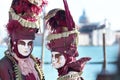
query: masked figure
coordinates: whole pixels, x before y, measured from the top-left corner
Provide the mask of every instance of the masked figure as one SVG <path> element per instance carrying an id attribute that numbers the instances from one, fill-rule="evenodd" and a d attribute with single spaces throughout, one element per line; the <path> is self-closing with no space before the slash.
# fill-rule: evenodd
<path id="1" fill-rule="evenodd" d="M 0 61 L 0 80 L 45 80 L 44 77 L 43 70 L 42 72 L 41 64 L 39 59 L 35 58 L 32 55 L 33 45 L 33 40 L 35 39 L 35 35 L 38 31 L 40 25 L 37 23 L 39 23 L 39 19 L 38 15 L 41 13 L 42 9 L 42 7 L 46 4 L 45 1 L 41 0 L 13 0 L 10 10 L 10 16 L 9 21 L 7 25 L 7 29 L 9 36 L 9 41 L 8 50 L 5 51 L 5 55 Z"/>
<path id="2" fill-rule="evenodd" d="M 47 29 L 48 29 L 50 33 L 48 34 L 47 39 L 48 43 L 47 41 L 47 48 L 51 51 L 52 55 L 52 63 L 53 67 L 57 69 L 58 73 L 58 77 L 57 80 L 83 80 L 83 77 L 82 79 L 81 75 L 83 71 L 83 69 L 87 61 L 88 61 L 92 58 L 86 57 L 84 57 L 77 60 L 77 59 L 75 58 L 79 56 L 77 48 L 78 44 L 78 37 L 79 33 L 71 15 L 69 11 L 68 4 L 67 6 L 67 1 L 65 0 L 63 0 L 64 4 L 65 10 L 57 8 L 50 10 L 46 16 L 45 15 Z"/>

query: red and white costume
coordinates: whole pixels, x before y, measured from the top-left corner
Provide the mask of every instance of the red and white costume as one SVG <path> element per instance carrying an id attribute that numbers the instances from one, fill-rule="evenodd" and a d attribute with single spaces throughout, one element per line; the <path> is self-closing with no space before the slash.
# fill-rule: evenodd
<path id="1" fill-rule="evenodd" d="M 5 55 L 0 61 L 0 80 L 45 80 L 44 77 L 41 66 L 39 60 L 33 57 L 31 53 L 32 53 L 33 47 L 33 41 L 35 38 L 35 34 L 37 33 L 40 26 L 40 19 L 39 15 L 42 11 L 43 6 L 46 5 L 46 1 L 44 0 L 13 0 L 11 6 L 9 13 L 9 21 L 7 25 L 8 35 L 9 33 L 10 41 L 8 46 L 8 50 L 6 50 Z"/>
<path id="2" fill-rule="evenodd" d="M 53 67 L 55 67 L 57 69 L 58 73 L 58 79 L 56 80 L 83 80 L 83 77 L 82 79 L 81 74 L 86 63 L 86 62 L 90 60 L 92 58 L 86 57 L 81 58 L 77 60 L 76 61 L 76 56 L 77 58 L 79 54 L 78 53 L 77 46 L 78 48 L 78 37 L 79 33 L 71 15 L 67 4 L 67 0 L 63 0 L 64 5 L 65 9 L 66 10 L 58 9 L 60 8 L 53 9 L 50 11 L 48 13 L 45 17 L 46 20 L 46 24 L 48 28 L 50 31 L 50 32 L 47 37 L 48 42 L 47 44 L 47 48 L 51 51 L 52 55 L 52 63 Z"/>

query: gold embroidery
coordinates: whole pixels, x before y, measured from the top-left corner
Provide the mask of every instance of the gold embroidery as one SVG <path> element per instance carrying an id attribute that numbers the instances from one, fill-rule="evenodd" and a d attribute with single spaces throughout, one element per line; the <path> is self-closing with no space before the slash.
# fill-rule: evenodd
<path id="1" fill-rule="evenodd" d="M 39 74 L 40 80 L 45 80 L 44 77 L 43 71 L 42 71 L 41 67 L 37 64 L 35 64 L 35 67 Z"/>
<path id="2" fill-rule="evenodd" d="M 43 72 L 41 66 L 40 67 L 39 62 L 38 64 L 36 60 L 31 54 L 31 58 L 36 62 L 35 65 L 35 69 L 37 70 L 40 80 L 45 80 Z"/>
<path id="3" fill-rule="evenodd" d="M 42 0 L 28 0 L 29 2 L 35 5 L 41 6 L 40 5 L 42 4 Z"/>
<path id="4" fill-rule="evenodd" d="M 15 75 L 15 80 L 22 80 L 22 77 L 19 66 L 18 67 L 17 63 L 13 57 L 8 53 L 7 54 L 7 50 L 5 53 L 6 57 L 8 57 L 11 61 L 13 63 L 13 67 Z"/>
<path id="5" fill-rule="evenodd" d="M 74 41 L 76 42 L 74 42 L 76 46 L 78 46 L 79 40 L 79 35 L 80 31 L 79 33 L 77 29 L 74 30 L 65 32 L 57 34 L 50 34 L 47 36 L 47 40 L 50 41 L 56 39 L 58 39 L 64 37 L 64 38 L 69 36 L 71 34 L 76 34 L 77 37 L 76 37 Z"/>
<path id="6" fill-rule="evenodd" d="M 58 39 L 62 37 L 67 37 L 71 34 L 75 34 L 73 33 L 79 34 L 78 30 L 76 29 L 74 30 L 65 32 L 56 34 L 50 34 L 47 36 L 47 40 L 51 41 L 50 40 Z"/>
<path id="7" fill-rule="evenodd" d="M 19 16 L 21 15 L 17 15 L 12 8 L 11 8 L 9 12 L 13 20 L 17 20 L 22 26 L 30 28 L 40 28 L 40 17 L 39 16 L 35 17 L 37 18 L 37 21 L 33 22 L 26 20 L 21 17 Z"/>
<path id="8" fill-rule="evenodd" d="M 59 80 L 66 80 L 73 79 L 73 80 L 81 76 L 82 72 L 75 72 L 77 73 L 73 73 L 67 74 L 56 79 Z"/>

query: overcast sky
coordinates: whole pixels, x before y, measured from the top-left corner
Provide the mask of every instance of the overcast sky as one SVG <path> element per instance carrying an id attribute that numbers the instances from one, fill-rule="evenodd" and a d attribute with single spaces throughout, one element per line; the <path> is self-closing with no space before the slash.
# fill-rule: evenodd
<path id="1" fill-rule="evenodd" d="M 120 5 L 120 0 L 67 0 L 68 2 L 69 8 L 74 19 L 77 25 L 80 15 L 81 17 L 82 11 L 84 8 L 86 11 L 86 13 L 90 21 L 91 22 L 95 22 L 102 21 L 106 18 L 111 24 L 111 29 L 115 30 L 119 30 L 118 29 L 120 30 L 120 10 L 119 11 Z M 3 25 L 7 25 L 6 24 L 8 20 L 8 11 L 10 7 L 11 1 L 13 0 L 2 0 L 0 3 L 0 34 L 2 31 L 3 29 L 4 31 L 3 27 L 4 29 Z M 47 13 L 50 9 L 57 8 L 64 8 L 63 5 L 63 0 L 48 0 L 48 5 L 46 7 L 46 11 Z"/>

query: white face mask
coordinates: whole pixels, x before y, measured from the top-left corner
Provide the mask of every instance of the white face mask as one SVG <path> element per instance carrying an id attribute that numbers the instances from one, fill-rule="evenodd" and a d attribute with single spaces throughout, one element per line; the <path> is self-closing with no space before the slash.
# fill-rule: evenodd
<path id="1" fill-rule="evenodd" d="M 18 52 L 23 56 L 27 56 L 31 53 L 33 46 L 33 40 L 18 40 L 18 46 L 17 44 L 18 50 Z"/>
<path id="2" fill-rule="evenodd" d="M 65 65 L 66 60 L 64 56 L 58 52 L 52 52 L 52 66 L 57 69 L 58 69 L 62 67 Z"/>

